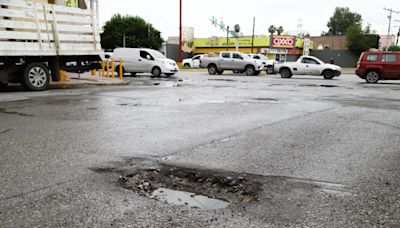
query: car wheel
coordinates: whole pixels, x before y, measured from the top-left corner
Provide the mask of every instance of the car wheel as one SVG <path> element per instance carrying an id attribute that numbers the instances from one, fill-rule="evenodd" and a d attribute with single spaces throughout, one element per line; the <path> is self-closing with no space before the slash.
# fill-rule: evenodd
<path id="1" fill-rule="evenodd" d="M 25 89 L 33 91 L 42 91 L 48 89 L 50 81 L 50 76 L 48 68 L 43 64 L 41 63 L 35 62 L 29 64 L 25 67 L 22 80 L 22 84 Z"/>
<path id="2" fill-rule="evenodd" d="M 191 64 L 185 63 L 184 66 L 184 68 L 191 68 L 190 65 Z"/>
<path id="3" fill-rule="evenodd" d="M 289 69 L 282 69 L 280 72 L 282 78 L 291 78 L 291 73 Z"/>
<path id="4" fill-rule="evenodd" d="M 274 72 L 274 68 L 272 66 L 268 66 L 266 71 L 268 75 L 269 74 L 273 74 Z"/>
<path id="5" fill-rule="evenodd" d="M 247 76 L 250 76 L 255 75 L 255 68 L 252 66 L 247 66 L 245 70 Z"/>
<path id="6" fill-rule="evenodd" d="M 154 67 L 152 70 L 152 75 L 155 77 L 160 77 L 161 75 L 161 69 L 158 67 Z"/>
<path id="7" fill-rule="evenodd" d="M 334 78 L 334 72 L 331 70 L 326 70 L 323 72 L 323 76 L 325 80 L 326 79 L 329 80 Z"/>
<path id="8" fill-rule="evenodd" d="M 221 70 L 217 71 L 217 73 L 218 75 L 222 75 L 224 72 L 224 70 Z"/>
<path id="9" fill-rule="evenodd" d="M 166 73 L 165 75 L 168 77 L 173 76 L 175 74 L 173 73 Z"/>
<path id="10" fill-rule="evenodd" d="M 216 74 L 218 70 L 216 66 L 214 65 L 210 65 L 208 68 L 208 73 L 211 75 L 215 75 Z"/>
<path id="11" fill-rule="evenodd" d="M 371 71 L 367 73 L 366 78 L 365 78 L 367 83 L 377 83 L 379 81 L 380 77 L 379 73 L 376 71 Z"/>

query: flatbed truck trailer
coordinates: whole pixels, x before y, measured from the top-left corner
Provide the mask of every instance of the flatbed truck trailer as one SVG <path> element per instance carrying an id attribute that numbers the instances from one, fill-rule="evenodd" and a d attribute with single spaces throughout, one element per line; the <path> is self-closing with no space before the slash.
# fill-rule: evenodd
<path id="1" fill-rule="evenodd" d="M 79 0 L 83 3 L 80 9 L 59 4 L 52 4 L 28 0 L 0 0 L 0 86 L 5 87 L 9 82 L 16 83 L 21 83 L 24 88 L 33 91 L 40 91 L 48 89 L 50 81 L 60 81 L 60 70 L 71 72 L 82 73 L 91 70 L 101 68 L 101 61 L 103 53 L 100 43 L 100 38 L 98 24 L 98 0 Z"/>

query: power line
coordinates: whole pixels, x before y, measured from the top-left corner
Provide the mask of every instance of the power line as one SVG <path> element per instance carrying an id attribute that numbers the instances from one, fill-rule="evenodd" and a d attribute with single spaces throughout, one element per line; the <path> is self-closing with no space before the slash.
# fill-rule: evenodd
<path id="1" fill-rule="evenodd" d="M 390 32 L 391 27 L 392 15 L 394 13 L 399 14 L 400 12 L 398 11 L 396 11 L 390 8 L 391 9 L 387 8 L 385 8 L 383 9 L 389 12 L 388 18 L 389 20 L 388 34 L 387 38 L 386 51 L 388 50 L 389 46 Z"/>

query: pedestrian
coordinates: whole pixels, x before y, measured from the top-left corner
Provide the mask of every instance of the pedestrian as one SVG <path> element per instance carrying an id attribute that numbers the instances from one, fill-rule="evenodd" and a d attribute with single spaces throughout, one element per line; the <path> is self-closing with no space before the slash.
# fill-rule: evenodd
<path id="1" fill-rule="evenodd" d="M 329 63 L 331 64 L 335 64 L 335 62 L 333 58 L 330 58 Z"/>

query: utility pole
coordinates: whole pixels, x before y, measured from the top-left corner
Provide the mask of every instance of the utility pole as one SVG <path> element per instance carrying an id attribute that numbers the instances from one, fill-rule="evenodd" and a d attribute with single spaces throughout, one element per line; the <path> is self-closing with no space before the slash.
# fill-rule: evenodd
<path id="1" fill-rule="evenodd" d="M 398 46 L 398 43 L 400 34 L 400 25 L 398 26 L 397 26 L 399 29 L 397 35 L 396 42 L 396 46 Z M 400 20 L 395 20 L 395 22 L 399 22 L 400 24 Z"/>
<path id="2" fill-rule="evenodd" d="M 389 12 L 388 20 L 389 19 L 388 35 L 387 38 L 386 51 L 388 51 L 390 38 L 391 23 L 392 19 L 392 14 L 394 13 L 399 14 L 400 12 L 398 11 L 396 11 L 390 8 L 391 9 L 387 8 L 385 8 L 383 9 Z"/>
<path id="3" fill-rule="evenodd" d="M 180 13 L 179 20 L 179 53 L 178 62 L 182 62 L 182 0 L 179 0 L 179 15 Z"/>
<path id="4" fill-rule="evenodd" d="M 253 17 L 253 25 L 252 40 L 251 49 L 251 53 L 253 53 L 254 43 L 255 29 L 255 19 L 257 18 Z"/>

